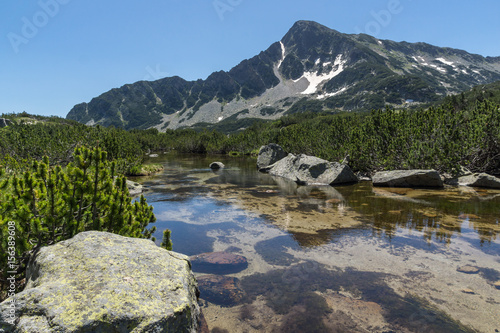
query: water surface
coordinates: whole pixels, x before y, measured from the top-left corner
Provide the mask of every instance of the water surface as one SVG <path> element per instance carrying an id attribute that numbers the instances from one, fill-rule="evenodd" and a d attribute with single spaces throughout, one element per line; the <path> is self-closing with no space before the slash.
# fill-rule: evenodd
<path id="1" fill-rule="evenodd" d="M 140 180 L 149 189 L 145 197 L 154 208 L 157 231 L 155 235 L 160 242 L 164 228 L 172 229 L 173 250 L 189 255 L 215 251 L 228 251 L 245 256 L 249 262 L 247 270 L 229 276 L 238 278 L 238 290 L 245 296 L 230 305 L 204 298 L 202 289 L 202 308 L 210 329 L 236 332 L 493 332 L 500 329 L 500 292 L 493 284 L 500 280 L 500 247 L 499 234 L 500 191 L 453 187 L 437 190 L 375 188 L 368 182 L 347 186 L 298 186 L 293 182 L 256 172 L 256 159 L 191 155 L 167 154 L 156 160 L 164 164 L 164 173 Z M 471 264 L 479 269 L 479 274 L 463 274 L 456 269 Z M 223 162 L 228 168 L 215 172 L 207 166 L 216 160 Z"/>

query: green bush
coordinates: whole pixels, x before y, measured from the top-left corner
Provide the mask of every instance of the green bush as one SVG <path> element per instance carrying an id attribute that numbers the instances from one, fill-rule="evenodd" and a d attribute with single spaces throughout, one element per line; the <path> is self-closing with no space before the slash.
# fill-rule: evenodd
<path id="1" fill-rule="evenodd" d="M 6 285 L 6 269 L 11 261 L 15 261 L 17 266 L 17 279 L 22 281 L 29 260 L 41 247 L 51 245 L 70 238 L 82 231 L 96 230 L 110 232 L 129 237 L 155 239 L 151 236 L 157 228 L 146 229 L 149 223 L 156 222 L 152 206 L 149 206 L 143 196 L 136 202 L 131 201 L 124 176 L 115 176 L 116 163 L 107 161 L 107 153 L 99 149 L 76 148 L 73 155 L 73 161 L 64 168 L 60 166 L 50 166 L 48 157 L 44 157 L 41 162 L 34 161 L 30 169 L 21 174 L 14 173 L 6 174 L 4 168 L 0 166 L 0 256 L 2 291 Z M 170 233 L 166 232 L 163 246 L 171 251 Z"/>

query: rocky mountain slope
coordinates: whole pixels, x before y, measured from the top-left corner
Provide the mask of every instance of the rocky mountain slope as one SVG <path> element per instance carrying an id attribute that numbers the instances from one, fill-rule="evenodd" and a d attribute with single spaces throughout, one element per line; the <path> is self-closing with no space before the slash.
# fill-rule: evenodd
<path id="1" fill-rule="evenodd" d="M 187 81 L 179 77 L 170 77 L 151 82 L 143 81 L 113 89 L 86 103 L 76 105 L 66 117 L 87 124 L 111 125 L 128 129 L 155 127 L 159 129 L 187 127 L 253 118 L 274 119 L 288 113 L 309 110 L 363 110 L 391 105 L 416 104 L 436 101 L 446 95 L 467 90 L 476 85 L 489 83 L 500 80 L 500 57 L 485 57 L 455 49 L 438 47 L 423 43 L 412 43 L 381 40 L 364 34 L 354 35 L 343 34 L 314 22 L 298 21 L 283 38 L 255 57 L 243 61 L 228 72 L 222 71 L 213 73 L 205 80 Z"/>

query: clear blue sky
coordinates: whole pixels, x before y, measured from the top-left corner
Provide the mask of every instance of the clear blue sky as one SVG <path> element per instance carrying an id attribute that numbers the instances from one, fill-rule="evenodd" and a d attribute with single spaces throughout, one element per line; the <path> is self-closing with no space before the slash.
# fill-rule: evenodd
<path id="1" fill-rule="evenodd" d="M 413 42 L 426 42 L 434 45 L 458 48 L 485 56 L 500 56 L 500 0 L 473 1 L 469 0 L 442 1 L 414 0 L 311 0 L 307 1 L 287 0 L 98 0 L 3 0 L 0 18 L 0 113 L 19 112 L 26 111 L 33 114 L 65 116 L 74 105 L 91 99 L 113 88 L 145 79 L 151 80 L 177 75 L 189 80 L 204 79 L 213 71 L 230 69 L 244 59 L 254 56 L 282 38 L 296 20 L 313 20 L 344 33 L 368 33 L 382 39 Z"/>

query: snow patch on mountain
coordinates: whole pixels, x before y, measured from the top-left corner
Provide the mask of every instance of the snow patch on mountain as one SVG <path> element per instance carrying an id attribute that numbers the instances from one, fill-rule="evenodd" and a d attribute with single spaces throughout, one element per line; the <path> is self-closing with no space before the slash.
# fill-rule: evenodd
<path id="1" fill-rule="evenodd" d="M 446 59 L 442 58 L 437 58 L 436 60 L 441 62 L 447 65 L 452 66 L 453 66 L 454 62 L 448 61 Z"/>
<path id="2" fill-rule="evenodd" d="M 324 99 L 326 98 L 335 96 L 340 94 L 344 92 L 349 88 L 345 87 L 337 91 L 331 93 L 327 93 L 321 94 L 316 97 L 319 99 Z"/>
<path id="3" fill-rule="evenodd" d="M 282 53 L 282 57 L 278 64 L 278 68 L 280 68 L 280 67 L 283 62 L 285 58 L 285 54 L 286 50 L 284 45 L 283 42 L 280 41 L 281 49 Z"/>
<path id="4" fill-rule="evenodd" d="M 305 78 L 309 83 L 309 85 L 301 94 L 307 95 L 316 93 L 320 84 L 325 81 L 333 78 L 339 74 L 344 70 L 344 66 L 347 60 L 342 60 L 342 55 L 338 55 L 334 62 L 334 66 L 331 72 L 326 74 L 318 75 L 317 72 L 305 72 L 302 77 L 293 82 L 297 82 Z"/>

